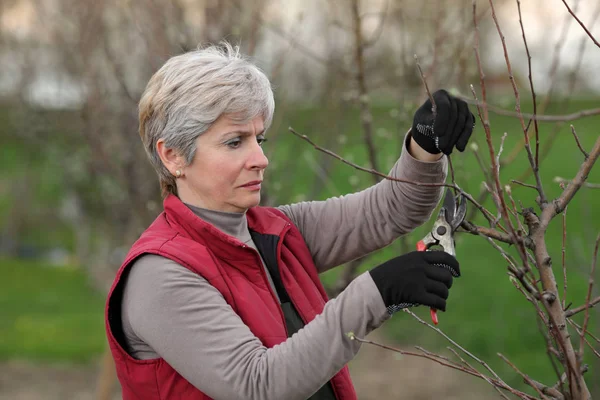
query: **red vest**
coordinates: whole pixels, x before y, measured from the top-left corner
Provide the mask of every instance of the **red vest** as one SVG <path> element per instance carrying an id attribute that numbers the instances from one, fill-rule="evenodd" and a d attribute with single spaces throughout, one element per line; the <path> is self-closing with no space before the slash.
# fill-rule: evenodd
<path id="1" fill-rule="evenodd" d="M 222 294 L 228 303 L 266 347 L 270 348 L 286 340 L 287 334 L 284 316 L 278 301 L 270 287 L 258 253 L 234 238 L 225 234 L 198 217 L 175 196 L 171 195 L 164 200 L 164 210 L 134 244 L 117 273 L 107 299 L 105 317 L 107 336 L 121 386 L 124 400 L 166 400 L 170 399 L 193 400 L 210 399 L 189 383 L 161 358 L 149 360 L 135 360 L 121 347 L 124 342 L 121 324 L 122 277 L 136 258 L 145 253 L 157 254 L 175 261 L 190 270 L 202 276 Z M 277 247 L 277 263 L 283 285 L 305 324 L 311 321 L 323 310 L 327 297 L 308 249 L 299 231 L 283 213 L 273 208 L 255 207 L 247 211 L 248 225 L 250 230 L 262 235 L 274 235 L 279 237 Z M 356 396 L 347 365 L 330 380 L 337 399 L 354 400 Z"/>

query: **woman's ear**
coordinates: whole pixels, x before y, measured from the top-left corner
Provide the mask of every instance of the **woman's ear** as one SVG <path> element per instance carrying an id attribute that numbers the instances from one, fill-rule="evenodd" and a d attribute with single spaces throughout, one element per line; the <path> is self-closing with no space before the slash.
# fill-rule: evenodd
<path id="1" fill-rule="evenodd" d="M 176 176 L 181 175 L 184 163 L 182 158 L 175 149 L 170 148 L 166 147 L 165 143 L 163 139 L 159 139 L 156 145 L 156 149 L 159 156 L 164 166 L 169 170 L 172 175 Z"/>

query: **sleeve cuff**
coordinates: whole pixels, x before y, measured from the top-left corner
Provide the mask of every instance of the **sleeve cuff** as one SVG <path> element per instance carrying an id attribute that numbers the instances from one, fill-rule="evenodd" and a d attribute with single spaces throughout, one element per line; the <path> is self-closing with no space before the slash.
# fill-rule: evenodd
<path id="1" fill-rule="evenodd" d="M 401 178 L 410 179 L 415 177 L 402 176 L 404 172 L 411 171 L 419 177 L 419 179 L 413 179 L 428 183 L 443 183 L 446 177 L 448 161 L 446 156 L 442 156 L 439 160 L 433 161 L 425 161 L 419 160 L 410 154 L 408 147 L 409 141 L 411 137 L 410 129 L 405 136 L 402 152 L 396 168 L 394 172 L 398 171 L 400 176 L 391 175 L 397 178 Z"/>

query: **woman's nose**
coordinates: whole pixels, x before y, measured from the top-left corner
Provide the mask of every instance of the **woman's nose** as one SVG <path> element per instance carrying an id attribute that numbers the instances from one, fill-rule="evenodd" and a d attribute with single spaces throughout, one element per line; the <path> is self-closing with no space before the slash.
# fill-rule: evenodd
<path id="1" fill-rule="evenodd" d="M 267 157 L 266 157 L 262 148 L 257 142 L 252 148 L 252 152 L 249 159 L 249 165 L 250 169 L 264 169 L 268 166 L 269 162 Z"/>

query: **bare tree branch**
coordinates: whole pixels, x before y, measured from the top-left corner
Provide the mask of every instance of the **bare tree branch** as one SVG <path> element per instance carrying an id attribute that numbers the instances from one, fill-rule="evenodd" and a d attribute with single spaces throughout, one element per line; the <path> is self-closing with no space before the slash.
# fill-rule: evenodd
<path id="1" fill-rule="evenodd" d="M 582 182 L 582 187 L 593 189 L 600 189 L 600 184 L 598 183 Z M 568 184 L 572 182 L 570 180 L 561 177 L 554 177 L 553 181 L 560 184 Z"/>
<path id="2" fill-rule="evenodd" d="M 573 125 L 570 125 L 572 133 L 576 142 L 577 146 L 584 156 L 584 157 L 586 161 L 589 157 L 589 155 L 582 147 L 578 136 Z"/>
<path id="3" fill-rule="evenodd" d="M 483 379 L 482 374 L 477 371 L 474 372 L 471 368 L 465 367 L 449 360 L 445 357 L 428 352 L 417 353 L 398 349 L 369 340 L 364 339 L 357 336 L 352 332 L 347 333 L 347 335 L 351 340 L 355 340 L 364 344 L 368 344 L 388 350 L 404 355 L 418 357 L 428 359 L 442 365 Z M 532 400 L 537 400 L 536 398 L 526 393 L 514 389 L 506 384 L 502 381 L 491 377 L 487 377 L 486 381 L 491 382 L 495 386 L 511 393 L 523 399 Z"/>
<path id="4" fill-rule="evenodd" d="M 576 314 L 580 312 L 584 311 L 588 308 L 589 308 L 593 307 L 599 303 L 600 303 L 600 296 L 594 299 L 590 300 L 588 305 L 583 305 L 572 309 L 565 312 L 565 316 L 567 317 L 571 317 Z"/>
<path id="5" fill-rule="evenodd" d="M 565 0 L 562 0 L 570 14 L 574 17 L 587 34 L 598 47 L 600 47 L 600 43 L 596 40 L 592 34 L 588 29 L 583 23 L 575 14 L 571 9 Z"/>
<path id="6" fill-rule="evenodd" d="M 535 116 L 537 113 L 537 106 L 536 95 L 533 82 L 532 75 L 531 55 L 530 54 L 529 49 L 526 38 L 525 31 L 523 24 L 521 9 L 521 4 L 520 0 L 517 0 L 518 13 L 519 17 L 519 22 L 522 34 L 524 45 L 525 46 L 528 64 L 528 77 L 530 85 L 531 92 L 533 105 L 533 115 Z M 535 165 L 539 170 L 539 138 L 538 121 L 535 119 L 533 119 L 534 123 L 535 136 L 536 142 L 535 161 Z M 526 129 L 526 136 L 528 136 L 528 133 Z"/>
<path id="7" fill-rule="evenodd" d="M 600 108 L 584 110 L 569 114 L 561 115 L 552 115 L 521 113 L 522 116 L 526 118 L 542 122 L 568 122 L 580 119 L 582 118 L 600 115 Z M 472 105 L 483 107 L 484 105 L 492 112 L 496 114 L 511 117 L 519 118 L 519 114 L 517 112 L 506 110 L 502 108 L 488 103 L 482 102 L 460 95 L 459 98 Z"/>
<path id="8" fill-rule="evenodd" d="M 599 247 L 600 245 L 600 233 L 595 242 L 595 246 L 593 255 L 592 260 L 592 264 L 589 278 L 588 293 L 587 291 L 586 301 L 584 305 L 585 309 L 584 318 L 580 339 L 579 355 L 583 358 L 584 341 L 585 333 L 586 333 L 589 321 L 589 314 L 592 291 L 594 283 L 594 279 L 596 268 Z"/>
<path id="9" fill-rule="evenodd" d="M 492 16 L 499 35 L 501 39 L 502 45 L 504 52 L 504 56 L 511 84 L 513 88 L 515 99 L 515 108 L 519 118 L 524 135 L 525 143 L 525 147 L 527 154 L 536 182 L 537 189 L 539 193 L 541 205 L 545 205 L 547 202 L 539 172 L 539 167 L 534 160 L 529 141 L 528 131 L 521 111 L 520 100 L 520 95 L 514 77 L 510 60 L 508 54 L 505 38 L 500 27 L 495 11 L 493 0 L 489 0 Z M 501 196 L 500 190 L 498 190 L 499 196 Z"/>
<path id="10" fill-rule="evenodd" d="M 535 384 L 533 382 L 529 377 L 522 372 L 510 361 L 503 355 L 501 353 L 497 353 L 497 355 L 517 372 L 524 380 L 527 384 L 528 384 L 540 395 L 541 399 L 545 399 L 548 400 L 548 398 L 544 395 L 539 387 Z"/>

